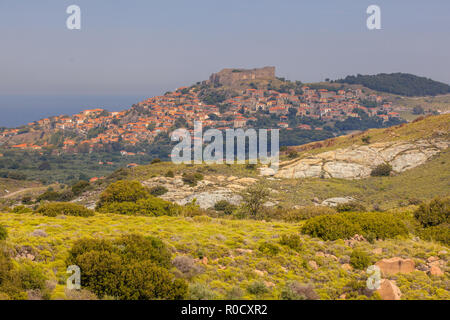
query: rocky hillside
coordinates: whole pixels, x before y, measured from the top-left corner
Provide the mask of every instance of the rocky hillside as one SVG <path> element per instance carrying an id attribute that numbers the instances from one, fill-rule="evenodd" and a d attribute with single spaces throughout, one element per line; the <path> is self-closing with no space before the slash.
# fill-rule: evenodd
<path id="1" fill-rule="evenodd" d="M 449 137 L 449 132 L 450 115 L 444 115 L 435 117 L 430 117 L 411 124 L 403 125 L 392 128 L 377 130 L 371 130 L 362 134 L 343 137 L 326 141 L 318 144 L 319 148 L 303 152 L 299 159 L 287 161 L 281 164 L 281 170 L 275 176 L 281 178 L 331 178 L 354 179 L 368 178 L 376 167 L 383 164 L 388 164 L 392 167 L 393 173 L 399 173 L 419 166 L 425 163 L 435 155 L 448 148 L 450 142 Z M 309 149 L 305 145 L 302 149 Z M 314 148 L 314 144 L 308 147 Z M 266 174 L 273 174 L 271 171 Z"/>
<path id="2" fill-rule="evenodd" d="M 370 176 L 372 171 L 378 166 L 386 163 L 390 165 L 394 173 L 399 173 L 416 167 L 423 164 L 432 157 L 442 151 L 448 148 L 450 141 L 433 139 L 434 140 L 420 140 L 412 142 L 393 142 L 377 143 L 366 145 L 356 145 L 331 151 L 325 152 L 296 161 L 286 165 L 276 174 L 276 177 L 283 178 L 305 178 L 309 177 L 322 178 L 331 178 L 354 179 L 366 178 Z"/>

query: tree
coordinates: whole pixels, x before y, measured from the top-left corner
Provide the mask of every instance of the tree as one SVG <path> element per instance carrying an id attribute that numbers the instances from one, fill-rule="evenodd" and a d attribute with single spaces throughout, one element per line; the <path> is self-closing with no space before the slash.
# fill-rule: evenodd
<path id="1" fill-rule="evenodd" d="M 416 106 L 413 108 L 413 112 L 411 112 L 415 115 L 421 115 L 425 113 L 424 108 L 420 106 Z"/>
<path id="2" fill-rule="evenodd" d="M 42 162 L 39 166 L 38 169 L 41 171 L 47 170 L 51 170 L 51 166 L 49 162 L 45 161 L 46 162 Z"/>
<path id="3" fill-rule="evenodd" d="M 244 191 L 243 195 L 243 207 L 250 215 L 255 216 L 259 211 L 268 197 L 269 195 L 269 191 L 265 184 L 259 183 L 251 186 Z"/>

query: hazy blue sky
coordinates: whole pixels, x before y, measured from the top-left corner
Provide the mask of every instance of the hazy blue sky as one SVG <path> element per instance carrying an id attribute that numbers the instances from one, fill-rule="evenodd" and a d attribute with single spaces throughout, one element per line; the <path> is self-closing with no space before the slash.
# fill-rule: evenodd
<path id="1" fill-rule="evenodd" d="M 278 75 L 292 80 L 317 81 L 328 77 L 333 79 L 356 73 L 371 74 L 382 72 L 408 72 L 450 83 L 450 1 L 446 0 L 357 0 L 270 0 L 179 0 L 143 1 L 135 0 L 38 0 L 0 0 L 0 95 L 8 95 L 8 99 L 0 99 L 0 108 L 14 106 L 22 95 L 93 95 L 102 96 L 115 95 L 138 96 L 153 95 L 201 80 L 207 79 L 211 73 L 226 67 L 258 67 L 268 65 L 276 66 Z M 370 31 L 366 28 L 366 8 L 371 4 L 380 5 L 382 12 L 382 30 Z M 67 30 L 65 23 L 67 18 L 66 7 L 72 4 L 80 5 L 82 12 L 82 31 Z"/>

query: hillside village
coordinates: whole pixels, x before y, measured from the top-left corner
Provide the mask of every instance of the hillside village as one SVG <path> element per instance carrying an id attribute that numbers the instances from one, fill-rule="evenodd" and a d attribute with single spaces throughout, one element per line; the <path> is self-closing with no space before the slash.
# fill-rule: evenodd
<path id="1" fill-rule="evenodd" d="M 299 83 L 293 84 L 282 80 L 288 84 L 277 89 L 271 88 L 271 82 L 280 80 L 264 73 L 269 83 L 264 89 L 254 84 L 258 81 L 258 69 L 248 71 L 246 70 L 226 69 L 221 72 L 251 74 L 237 81 L 248 81 L 244 87 L 234 88 L 228 96 L 217 94 L 215 90 L 221 90 L 224 85 L 218 76 L 212 76 L 211 80 L 189 87 L 183 87 L 162 96 L 153 97 L 133 105 L 130 109 L 118 112 L 109 112 L 100 108 L 86 110 L 72 116 L 62 115 L 38 120 L 20 128 L 4 129 L 0 133 L 0 144 L 7 148 L 40 150 L 50 146 L 57 147 L 66 152 L 76 153 L 85 150 L 92 151 L 101 146 L 120 142 L 133 145 L 143 141 L 151 143 L 159 133 L 169 133 L 174 127 L 185 126 L 193 127 L 193 121 L 202 121 L 204 127 L 212 127 L 220 129 L 256 127 L 257 120 L 265 117 L 274 120 L 275 127 L 287 130 L 299 129 L 304 130 L 323 130 L 323 126 L 330 122 L 343 121 L 348 118 L 360 118 L 362 113 L 387 121 L 393 118 L 400 118 L 399 113 L 395 112 L 392 104 L 379 95 L 365 93 L 360 89 L 348 88 L 334 91 L 323 88 L 313 88 Z M 300 123 L 292 128 L 288 121 L 293 117 L 318 120 L 323 125 L 315 125 Z M 205 90 L 219 96 L 215 104 L 206 103 L 212 99 L 205 99 Z M 64 132 L 65 133 L 52 142 L 44 133 Z M 225 85 L 230 85 L 230 80 L 226 77 Z"/>

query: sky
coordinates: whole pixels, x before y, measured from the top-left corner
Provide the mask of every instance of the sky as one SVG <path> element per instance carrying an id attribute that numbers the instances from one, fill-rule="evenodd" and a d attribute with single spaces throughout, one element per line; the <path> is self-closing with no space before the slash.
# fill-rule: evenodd
<path id="1" fill-rule="evenodd" d="M 152 96 L 206 79 L 213 73 L 225 68 L 250 68 L 276 65 L 278 76 L 305 82 L 321 81 L 326 78 L 337 79 L 352 74 L 366 74 L 406 72 L 450 83 L 450 1 L 446 0 L 307 0 L 163 0 L 159 1 L 145 0 L 0 0 L 0 114 L 0 126 L 14 126 L 37 117 L 77 111 L 94 104 L 112 109 L 125 108 L 142 97 Z M 81 8 L 81 30 L 68 30 L 66 26 L 66 7 L 74 4 Z M 367 7 L 373 4 L 380 6 L 382 30 L 367 30 Z"/>

